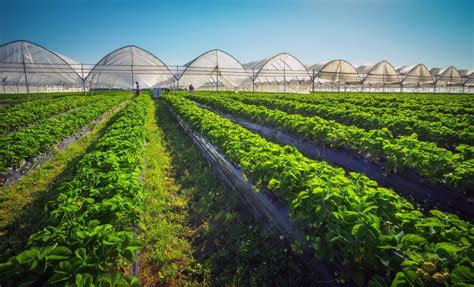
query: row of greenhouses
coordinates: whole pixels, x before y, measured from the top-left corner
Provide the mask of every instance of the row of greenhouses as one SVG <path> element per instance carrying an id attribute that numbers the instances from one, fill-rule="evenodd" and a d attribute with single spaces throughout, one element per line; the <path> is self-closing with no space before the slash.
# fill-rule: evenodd
<path id="1" fill-rule="evenodd" d="M 444 68 L 429 68 L 423 64 L 403 66 L 396 68 L 387 61 L 383 60 L 373 64 L 355 66 L 347 61 L 340 59 L 313 65 L 305 65 L 293 55 L 282 53 L 266 59 L 244 64 L 226 52 L 215 49 L 202 54 L 193 60 L 181 66 L 168 66 L 152 53 L 135 46 L 126 46 L 109 53 L 96 64 L 84 64 L 29 41 L 15 41 L 0 46 L 0 75 L 3 93 L 19 93 L 65 91 L 80 91 L 94 89 L 131 89 L 137 81 L 141 88 L 186 88 L 190 85 L 197 89 L 206 90 L 226 90 L 305 93 L 313 91 L 327 90 L 372 91 L 419 91 L 442 92 L 474 92 L 474 70 L 459 70 L 452 66 Z"/>

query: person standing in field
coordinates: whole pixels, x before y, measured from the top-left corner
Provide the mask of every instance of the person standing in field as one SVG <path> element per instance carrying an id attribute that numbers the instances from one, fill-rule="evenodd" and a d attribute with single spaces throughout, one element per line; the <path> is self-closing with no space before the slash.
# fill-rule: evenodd
<path id="1" fill-rule="evenodd" d="M 188 90 L 191 95 L 195 94 L 194 93 L 194 88 L 192 84 L 190 84 Z"/>
<path id="2" fill-rule="evenodd" d="M 134 83 L 136 84 L 136 88 L 135 95 L 137 98 L 140 94 L 139 83 L 138 82 Z"/>

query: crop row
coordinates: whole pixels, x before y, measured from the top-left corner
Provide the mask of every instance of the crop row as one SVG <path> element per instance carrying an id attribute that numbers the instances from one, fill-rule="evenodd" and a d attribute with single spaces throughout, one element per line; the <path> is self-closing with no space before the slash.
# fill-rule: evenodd
<path id="1" fill-rule="evenodd" d="M 65 97 L 57 99 L 53 99 L 36 101 L 28 101 L 28 102 L 0 109 L 0 134 L 4 134 L 25 126 L 34 122 L 37 123 L 50 117 L 56 114 L 62 113 L 86 104 L 90 102 L 94 102 L 97 98 L 97 96 L 92 97 L 90 96 L 73 96 L 71 97 Z"/>
<path id="2" fill-rule="evenodd" d="M 262 94 L 263 97 L 270 97 L 274 99 L 285 100 L 290 100 L 294 102 L 333 107 L 337 106 L 351 111 L 355 109 L 360 111 L 369 112 L 378 115 L 388 114 L 399 115 L 410 117 L 424 121 L 436 122 L 437 121 L 443 121 L 444 124 L 453 129 L 458 130 L 457 125 L 467 123 L 474 123 L 473 115 L 468 113 L 455 113 L 457 114 L 444 113 L 430 110 L 430 106 L 435 104 L 433 103 L 434 99 L 429 101 L 424 101 L 411 103 L 411 109 L 401 106 L 394 107 L 386 106 L 382 100 L 375 106 L 366 106 L 359 103 L 361 101 L 348 101 L 344 95 L 335 95 L 327 96 L 287 94 Z M 437 106 L 447 107 L 453 105 L 454 98 L 443 97 L 440 99 L 436 98 L 438 102 Z M 470 103 L 458 103 L 454 104 L 464 107 Z M 408 95 L 398 95 L 401 99 L 405 99 Z M 378 101 L 379 97 L 374 99 L 370 98 L 371 101 Z M 247 96 L 254 95 L 250 93 L 243 93 Z"/>
<path id="3" fill-rule="evenodd" d="M 335 104 L 344 103 L 351 103 L 361 107 L 373 107 L 378 108 L 383 107 L 404 110 L 413 110 L 418 111 L 422 105 L 424 111 L 429 111 L 456 115 L 461 114 L 467 114 L 474 115 L 474 107 L 470 95 L 460 95 L 450 94 L 446 95 L 436 94 L 416 94 L 386 93 L 382 94 L 366 93 L 318 93 L 304 96 L 299 98 L 304 101 L 316 103 L 331 103 Z M 285 98 L 288 96 L 292 96 L 296 99 L 299 95 L 284 94 L 274 94 L 278 98 Z"/>
<path id="4" fill-rule="evenodd" d="M 375 106 L 360 104 L 360 101 L 353 100 L 349 102 L 345 97 L 346 95 L 337 94 L 328 96 L 317 95 L 304 95 L 306 96 L 291 94 L 272 94 L 272 98 L 277 98 L 283 100 L 290 100 L 304 103 L 321 105 L 326 106 L 334 106 L 343 107 L 347 109 L 351 109 L 355 107 L 361 111 L 369 112 L 380 115 L 392 112 L 398 115 L 410 116 L 417 119 L 427 121 L 446 121 L 451 124 L 466 122 L 473 123 L 473 115 L 468 113 L 463 113 L 459 111 L 455 114 L 434 111 L 430 109 L 433 105 L 445 107 L 455 105 L 464 109 L 471 103 L 467 102 L 456 102 L 456 98 L 450 97 L 432 96 L 429 101 L 410 102 L 410 108 L 403 106 L 399 106 L 393 107 L 385 105 L 383 98 L 373 97 L 369 98 L 370 101 L 377 101 Z M 405 94 L 397 94 L 403 102 L 409 96 Z"/>
<path id="5" fill-rule="evenodd" d="M 140 180 L 145 133 L 145 120 L 150 97 L 141 97 L 131 103 L 116 115 L 116 119 L 94 146 L 92 151 L 86 154 L 77 165 L 73 179 L 60 185 L 60 196 L 47 204 L 46 228 L 30 236 L 28 249 L 0 265 L 0 279 L 8 286 L 18 286 L 18 284 L 68 286 L 119 286 L 138 285 L 138 278 L 124 275 L 123 270 L 135 261 L 135 252 L 140 246 L 140 242 L 134 239 L 134 228 L 139 221 L 144 193 Z"/>
<path id="6" fill-rule="evenodd" d="M 306 238 L 318 254 L 339 265 L 343 274 L 361 286 L 386 286 L 386 281 L 393 281 L 393 286 L 402 286 L 411 282 L 415 285 L 438 282 L 447 284 L 466 283 L 473 271 L 470 261 L 473 257 L 474 227 L 454 216 L 437 210 L 432 210 L 425 216 L 410 203 L 391 190 L 380 187 L 377 183 L 358 173 L 346 173 L 343 169 L 334 167 L 327 163 L 306 158 L 294 148 L 289 146 L 282 147 L 270 142 L 238 125 L 198 106 L 188 99 L 172 95 L 162 97 L 178 114 L 200 133 L 208 137 L 228 159 L 242 169 L 247 177 L 257 186 L 279 194 L 288 202 L 292 216 L 306 231 Z"/>
<path id="7" fill-rule="evenodd" d="M 224 97 L 210 96 L 203 94 L 196 94 L 192 99 L 233 115 L 242 117 L 261 124 L 279 128 L 314 142 L 338 148 L 342 148 L 366 155 L 375 161 L 383 163 L 388 171 L 398 172 L 407 168 L 411 168 L 432 181 L 443 180 L 450 185 L 462 190 L 467 190 L 474 185 L 472 148 L 465 146 L 458 146 L 459 153 L 454 154 L 448 150 L 437 147 L 434 143 L 419 141 L 415 135 L 409 136 L 394 137 L 388 129 L 383 129 L 366 131 L 354 126 L 346 126 L 333 121 L 317 117 L 307 117 L 297 114 L 289 114 L 283 111 L 270 109 L 263 106 L 250 105 Z"/>
<path id="8" fill-rule="evenodd" d="M 432 118 L 436 121 L 428 121 L 413 116 L 413 112 L 404 112 L 403 110 L 395 109 L 378 108 L 367 109 L 351 104 L 338 105 L 330 104 L 317 104 L 301 102 L 297 100 L 283 99 L 275 99 L 272 94 L 264 95 L 258 95 L 246 94 L 244 95 L 228 95 L 236 99 L 251 104 L 263 105 L 272 108 L 277 108 L 289 113 L 296 113 L 308 116 L 318 116 L 327 119 L 334 120 L 340 123 L 348 125 L 353 125 L 363 128 L 367 130 L 374 129 L 388 128 L 394 135 L 410 135 L 415 132 L 421 140 L 434 142 L 444 147 L 451 147 L 460 144 L 474 145 L 474 128 L 472 124 L 474 118 L 470 115 L 449 116 L 444 114 L 435 113 Z M 422 117 L 431 117 L 420 108 Z"/>
<path id="9" fill-rule="evenodd" d="M 63 138 L 86 125 L 125 99 L 125 96 L 118 96 L 108 97 L 99 97 L 93 102 L 82 106 L 77 110 L 43 122 L 37 125 L 0 137 L 0 171 L 4 171 L 10 167 L 17 167 L 25 160 L 41 154 L 49 149 Z"/>

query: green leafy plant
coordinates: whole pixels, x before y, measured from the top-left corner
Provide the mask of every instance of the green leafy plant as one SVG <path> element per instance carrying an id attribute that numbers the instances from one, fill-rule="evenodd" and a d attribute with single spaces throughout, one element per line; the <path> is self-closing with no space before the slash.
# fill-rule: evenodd
<path id="1" fill-rule="evenodd" d="M 469 278 L 461 274 L 456 282 L 451 275 L 457 272 L 471 274 L 473 270 L 471 259 L 474 255 L 472 248 L 474 241 L 474 229 L 472 224 L 461 220 L 456 216 L 432 209 L 429 215 L 425 215 L 406 200 L 393 191 L 379 186 L 376 182 L 358 173 L 346 173 L 342 168 L 336 168 L 325 162 L 311 160 L 301 155 L 295 148 L 288 146 L 282 147 L 267 141 L 255 134 L 232 122 L 198 106 L 184 96 L 168 95 L 163 97 L 176 113 L 200 133 L 204 135 L 232 162 L 242 169 L 247 177 L 256 185 L 278 194 L 288 202 L 292 218 L 300 224 L 306 232 L 306 238 L 318 255 L 330 260 L 339 267 L 340 280 L 349 279 L 361 286 L 383 286 L 393 281 L 392 286 L 418 285 L 436 283 L 448 285 L 455 282 L 459 283 L 470 284 Z M 424 267 L 429 268 L 429 278 L 416 270 Z M 432 257 L 437 257 L 436 264 L 430 261 Z"/>

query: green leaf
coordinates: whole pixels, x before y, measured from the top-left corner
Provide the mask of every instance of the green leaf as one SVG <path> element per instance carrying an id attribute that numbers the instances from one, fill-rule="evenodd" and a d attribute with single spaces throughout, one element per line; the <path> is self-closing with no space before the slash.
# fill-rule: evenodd
<path id="1" fill-rule="evenodd" d="M 124 252 L 124 257 L 128 260 L 133 263 L 135 260 L 135 252 L 131 251 L 133 250 L 127 249 Z"/>
<path id="2" fill-rule="evenodd" d="M 76 275 L 75 282 L 77 286 L 78 287 L 89 287 L 96 286 L 93 284 L 93 280 L 92 275 L 86 273 L 82 274 L 80 274 L 80 273 Z"/>
<path id="3" fill-rule="evenodd" d="M 455 283 L 470 284 L 474 284 L 474 269 L 466 266 L 456 266 L 451 273 L 452 283 L 457 284 Z"/>
<path id="4" fill-rule="evenodd" d="M 427 240 L 424 238 L 418 235 L 414 234 L 407 234 L 402 238 L 402 242 L 409 245 L 417 245 L 417 246 L 426 244 Z"/>
<path id="5" fill-rule="evenodd" d="M 77 250 L 75 250 L 74 254 L 75 252 L 76 257 L 80 258 L 82 261 L 86 261 L 87 257 L 86 249 L 85 248 L 81 248 Z"/>
<path id="6" fill-rule="evenodd" d="M 398 272 L 396 275 L 395 279 L 392 281 L 391 286 L 392 287 L 415 287 L 414 283 L 412 282 L 404 272 Z M 422 284 L 418 286 L 424 286 L 424 284 Z"/>
<path id="7" fill-rule="evenodd" d="M 59 246 L 50 251 L 47 257 L 50 260 L 59 260 L 68 259 L 72 254 L 71 250 L 66 247 L 63 246 Z"/>
<path id="8" fill-rule="evenodd" d="M 436 244 L 436 251 L 438 252 L 442 250 L 452 255 L 455 253 L 463 250 L 464 249 L 460 247 L 451 243 L 445 242 L 441 242 Z"/>

